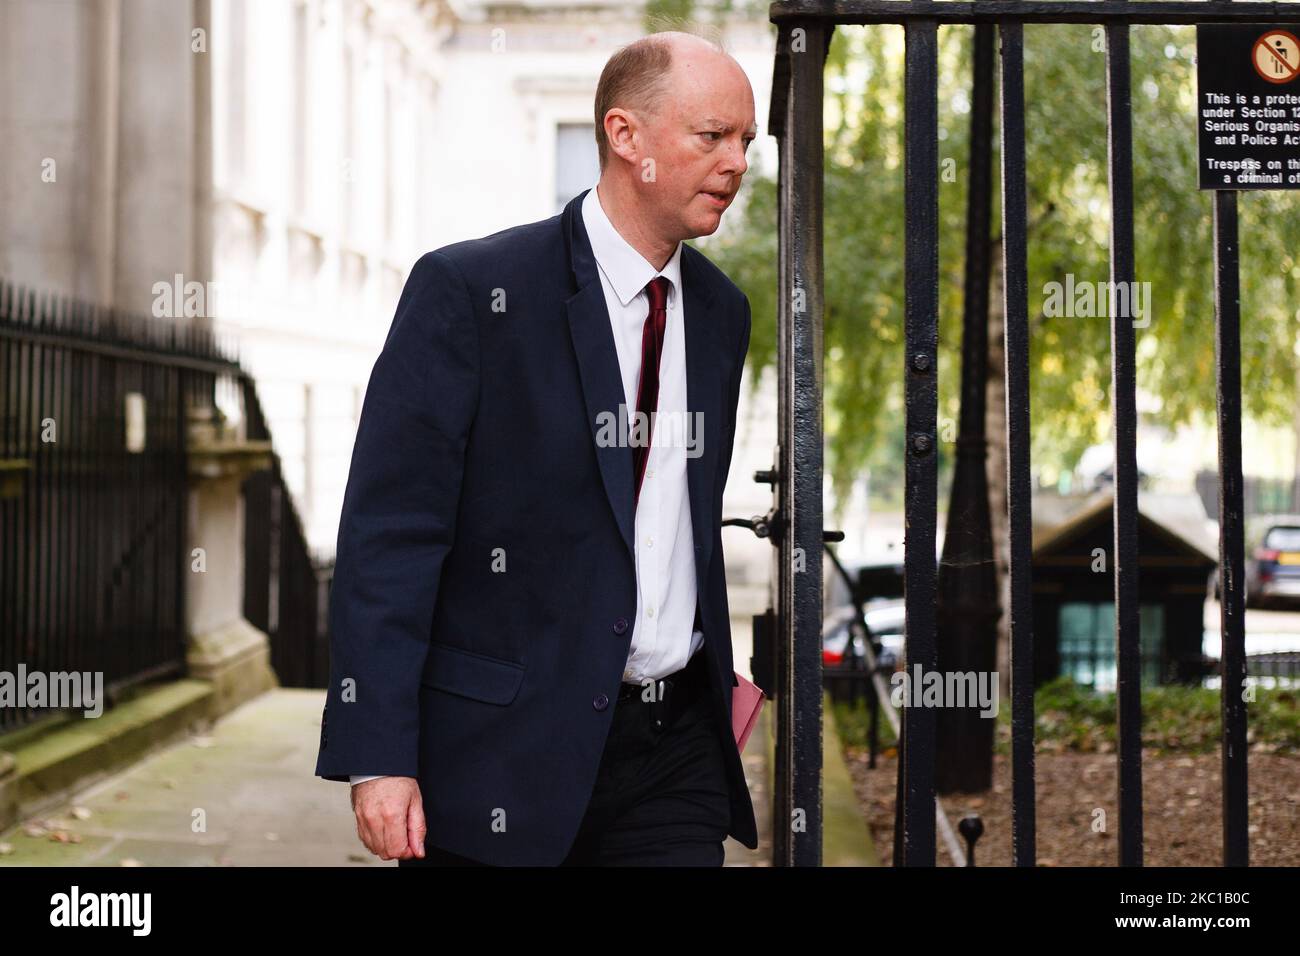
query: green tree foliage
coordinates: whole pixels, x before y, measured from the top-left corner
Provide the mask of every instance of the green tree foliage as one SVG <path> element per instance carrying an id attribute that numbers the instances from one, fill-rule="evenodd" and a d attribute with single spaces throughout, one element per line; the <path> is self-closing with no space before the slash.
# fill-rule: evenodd
<path id="1" fill-rule="evenodd" d="M 865 466 L 898 477 L 903 459 L 903 35 L 899 26 L 838 28 L 825 66 L 825 354 L 827 468 L 840 500 Z M 1046 478 L 1073 466 L 1082 450 L 1109 435 L 1110 319 L 1044 315 L 1047 283 L 1108 281 L 1109 216 L 1104 32 L 1089 25 L 1044 25 L 1025 28 L 1033 460 Z M 1196 189 L 1195 28 L 1143 26 L 1131 29 L 1136 280 L 1151 283 L 1150 325 L 1136 330 L 1139 387 L 1157 400 L 1151 420 L 1172 427 L 1198 420 L 1212 422 L 1215 407 L 1212 194 Z M 1246 412 L 1265 425 L 1290 422 L 1295 399 L 1296 324 L 1300 316 L 1297 201 L 1289 191 L 1240 193 L 1243 383 Z M 971 26 L 940 29 L 940 424 L 956 422 L 970 120 Z M 749 360 L 755 373 L 776 362 L 777 228 L 775 170 L 750 170 L 737 223 L 700 246 L 749 294 L 755 313 Z M 999 159 L 995 119 L 993 239 L 1000 240 Z M 940 441 L 942 469 L 951 447 Z"/>

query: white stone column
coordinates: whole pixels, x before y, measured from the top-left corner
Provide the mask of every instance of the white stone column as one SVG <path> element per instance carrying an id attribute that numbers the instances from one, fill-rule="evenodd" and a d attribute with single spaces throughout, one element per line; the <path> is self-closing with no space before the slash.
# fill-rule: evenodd
<path id="1" fill-rule="evenodd" d="M 187 660 L 190 677 L 212 681 L 216 695 L 210 715 L 216 717 L 279 684 L 270 664 L 269 638 L 244 618 L 244 504 L 240 486 L 247 475 L 270 466 L 272 451 L 270 441 L 246 441 L 216 425 L 211 407 L 190 410 L 189 464 L 190 478 L 189 517 L 187 527 L 189 564 L 186 590 Z"/>

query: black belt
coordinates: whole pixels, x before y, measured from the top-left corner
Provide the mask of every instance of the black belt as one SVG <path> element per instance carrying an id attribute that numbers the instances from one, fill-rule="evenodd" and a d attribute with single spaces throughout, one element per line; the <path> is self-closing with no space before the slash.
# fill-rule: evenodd
<path id="1" fill-rule="evenodd" d="M 653 728 L 661 732 L 673 724 L 683 712 L 705 692 L 708 686 L 707 669 L 702 648 L 693 654 L 686 667 L 653 681 L 647 680 L 643 683 L 621 682 L 618 698 L 618 707 L 635 706 L 646 710 Z"/>

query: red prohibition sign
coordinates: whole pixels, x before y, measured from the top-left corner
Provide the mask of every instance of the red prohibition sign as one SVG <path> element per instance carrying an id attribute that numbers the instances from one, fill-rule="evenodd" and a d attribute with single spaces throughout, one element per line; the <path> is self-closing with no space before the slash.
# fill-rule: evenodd
<path id="1" fill-rule="evenodd" d="M 1286 30 L 1271 30 L 1260 37 L 1252 47 L 1252 63 L 1257 73 L 1268 82 L 1278 84 L 1290 82 L 1300 75 L 1300 40 Z"/>

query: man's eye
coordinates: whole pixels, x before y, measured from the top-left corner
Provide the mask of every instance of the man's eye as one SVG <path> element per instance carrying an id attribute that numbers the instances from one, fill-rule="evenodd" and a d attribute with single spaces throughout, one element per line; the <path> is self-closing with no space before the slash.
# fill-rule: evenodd
<path id="1" fill-rule="evenodd" d="M 706 131 L 700 134 L 707 137 L 710 136 L 720 137 L 724 134 L 716 131 Z"/>

